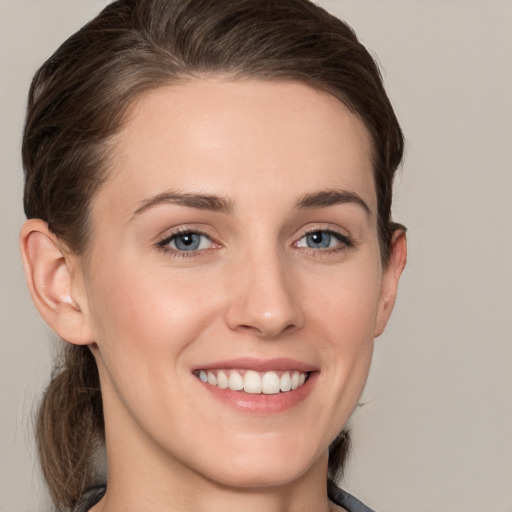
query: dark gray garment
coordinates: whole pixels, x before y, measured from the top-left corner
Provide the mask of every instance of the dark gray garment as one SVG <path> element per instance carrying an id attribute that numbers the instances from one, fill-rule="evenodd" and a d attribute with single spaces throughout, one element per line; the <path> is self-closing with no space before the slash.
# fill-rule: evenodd
<path id="1" fill-rule="evenodd" d="M 95 487 L 85 492 L 82 496 L 79 503 L 73 512 L 86 512 L 95 505 L 99 502 L 104 495 L 106 491 L 106 486 L 101 486 L 99 487 Z"/>
<path id="2" fill-rule="evenodd" d="M 353 496 L 342 490 L 330 483 L 329 488 L 329 497 L 333 503 L 343 507 L 349 512 L 376 512 L 366 506 Z M 106 487 L 95 487 L 84 494 L 79 504 L 75 509 L 74 512 L 86 512 L 96 504 L 97 504 L 104 495 L 106 490 Z"/>
<path id="3" fill-rule="evenodd" d="M 355 497 L 344 491 L 331 482 L 328 482 L 328 494 L 331 501 L 347 510 L 349 512 L 377 512 L 365 505 Z"/>

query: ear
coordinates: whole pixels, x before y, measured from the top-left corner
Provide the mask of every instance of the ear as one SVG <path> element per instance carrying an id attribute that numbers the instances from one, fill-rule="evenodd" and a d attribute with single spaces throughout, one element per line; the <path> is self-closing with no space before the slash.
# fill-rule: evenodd
<path id="1" fill-rule="evenodd" d="M 376 329 L 374 335 L 376 337 L 382 334 L 387 324 L 394 306 L 397 293 L 399 280 L 405 266 L 407 258 L 407 246 L 405 229 L 397 228 L 393 234 L 391 244 L 391 252 L 388 261 L 383 270 L 383 276 L 381 292 L 379 302 L 379 309 L 377 315 Z"/>
<path id="2" fill-rule="evenodd" d="M 55 235 L 49 231 L 47 223 L 39 219 L 28 219 L 20 231 L 20 247 L 25 274 L 30 294 L 35 305 L 41 315 L 50 327 L 63 339 L 73 344 L 80 345 L 86 345 L 93 342 L 93 337 L 85 315 L 80 303 L 85 301 L 85 295 L 74 285 L 81 277 L 76 257 L 61 248 Z"/>

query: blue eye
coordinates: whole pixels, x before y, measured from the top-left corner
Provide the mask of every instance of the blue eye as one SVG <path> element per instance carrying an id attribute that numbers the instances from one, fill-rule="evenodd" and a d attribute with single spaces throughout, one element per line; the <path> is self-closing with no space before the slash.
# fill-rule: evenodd
<path id="1" fill-rule="evenodd" d="M 324 230 L 319 230 L 317 231 L 311 232 L 303 236 L 297 243 L 297 247 L 301 247 L 313 249 L 328 249 L 335 248 L 339 246 L 351 246 L 350 242 L 348 238 L 338 233 Z"/>
<path id="2" fill-rule="evenodd" d="M 159 245 L 163 247 L 177 251 L 188 252 L 192 252 L 209 248 L 212 246 L 212 242 L 210 238 L 203 234 L 195 232 L 185 232 L 181 233 L 175 234 L 161 242 Z"/>
<path id="3" fill-rule="evenodd" d="M 313 248 L 328 248 L 331 244 L 332 235 L 330 233 L 318 231 L 310 234 L 306 235 L 306 243 L 308 247 Z"/>

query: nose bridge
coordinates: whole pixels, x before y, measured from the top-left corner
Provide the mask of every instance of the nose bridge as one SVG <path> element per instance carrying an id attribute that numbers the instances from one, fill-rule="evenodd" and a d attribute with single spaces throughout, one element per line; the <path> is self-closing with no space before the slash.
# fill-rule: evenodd
<path id="1" fill-rule="evenodd" d="M 291 270 L 278 248 L 267 243 L 265 247 L 261 246 L 256 250 L 252 250 L 237 262 L 234 274 L 235 281 L 230 298 L 227 315 L 228 324 L 233 329 L 250 330 L 263 337 L 272 338 L 293 327 L 300 327 L 303 321 L 302 314 L 297 300 L 296 287 Z"/>

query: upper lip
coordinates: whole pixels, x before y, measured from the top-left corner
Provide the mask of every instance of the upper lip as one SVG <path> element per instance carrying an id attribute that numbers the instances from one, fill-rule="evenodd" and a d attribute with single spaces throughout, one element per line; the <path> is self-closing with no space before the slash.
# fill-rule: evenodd
<path id="1" fill-rule="evenodd" d="M 214 362 L 195 367 L 192 371 L 202 370 L 225 369 L 239 369 L 252 370 L 260 372 L 271 371 L 278 371 L 297 370 L 305 373 L 310 372 L 317 371 L 318 368 L 304 362 L 288 358 L 259 359 L 257 358 L 246 357 L 244 358 L 239 358 Z"/>

